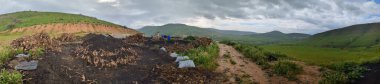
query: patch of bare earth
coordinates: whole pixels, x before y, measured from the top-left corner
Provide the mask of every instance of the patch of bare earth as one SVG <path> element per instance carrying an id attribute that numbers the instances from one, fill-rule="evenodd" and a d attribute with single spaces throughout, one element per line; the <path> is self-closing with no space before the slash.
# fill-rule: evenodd
<path id="1" fill-rule="evenodd" d="M 5 31 L 8 32 L 12 33 L 23 32 L 21 33 L 29 32 L 33 33 L 34 32 L 38 33 L 41 32 L 52 32 L 60 34 L 63 33 L 79 33 L 83 32 L 90 33 L 103 33 L 122 34 L 126 34 L 133 35 L 138 33 L 137 31 L 129 28 L 119 27 L 109 26 L 103 25 L 87 24 L 77 23 L 79 24 L 61 23 L 57 23 L 53 24 L 37 25 L 28 27 L 20 28 L 16 28 L 11 30 Z"/>
<path id="2" fill-rule="evenodd" d="M 225 83 L 239 83 L 239 80 L 247 79 L 252 82 L 254 83 L 265 84 L 269 84 L 267 75 L 266 74 L 259 66 L 248 59 L 246 58 L 236 50 L 233 47 L 225 45 L 226 44 L 218 44 L 218 45 L 220 49 L 220 55 L 218 59 L 218 63 L 220 66 L 215 70 L 218 72 L 220 72 L 225 73 L 229 80 L 225 81 Z M 229 54 L 229 57 L 226 57 L 225 54 Z M 234 61 L 236 63 L 234 63 L 230 61 Z"/>

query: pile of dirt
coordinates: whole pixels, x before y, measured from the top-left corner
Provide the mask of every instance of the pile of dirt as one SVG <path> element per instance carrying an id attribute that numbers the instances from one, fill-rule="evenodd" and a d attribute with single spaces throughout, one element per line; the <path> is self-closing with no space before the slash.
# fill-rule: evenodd
<path id="1" fill-rule="evenodd" d="M 181 43 L 175 42 L 174 45 L 169 45 L 165 46 L 166 50 L 169 52 L 182 52 L 187 51 L 194 48 L 194 45 L 190 44 L 191 43 L 185 44 L 187 43 Z"/>
<path id="2" fill-rule="evenodd" d="M 136 35 L 129 36 L 124 39 L 123 38 L 123 42 L 128 43 L 142 43 L 146 42 L 147 39 L 140 33 L 138 34 L 134 34 Z"/>
<path id="3" fill-rule="evenodd" d="M 116 68 L 120 65 L 130 64 L 131 63 L 135 63 L 137 59 L 137 54 L 135 50 L 131 49 L 131 46 L 123 43 L 121 39 L 118 39 L 113 37 L 109 35 L 91 34 L 89 34 L 84 37 L 87 40 L 84 40 L 80 47 L 76 49 L 75 53 L 75 57 L 76 56 L 82 59 L 86 62 L 97 67 L 112 67 Z"/>
<path id="4" fill-rule="evenodd" d="M 199 37 L 201 38 L 197 38 L 195 42 L 192 43 L 196 46 L 207 46 L 211 44 L 212 43 L 212 39 L 204 37 Z"/>
<path id="5" fill-rule="evenodd" d="M 151 70 L 152 74 L 152 78 L 156 78 L 153 80 L 159 81 L 165 83 L 169 83 L 188 84 L 209 84 L 218 83 L 222 81 L 223 77 L 223 75 L 219 74 L 217 74 L 208 70 L 204 70 L 199 68 L 193 68 L 185 69 L 177 68 L 171 64 L 167 64 L 163 65 L 156 65 L 156 67 Z"/>
<path id="6" fill-rule="evenodd" d="M 61 35 L 61 36 L 55 39 L 59 40 L 57 41 L 66 42 L 72 42 L 76 40 L 77 40 L 77 38 L 74 34 L 70 33 L 64 33 L 62 34 Z"/>
<path id="7" fill-rule="evenodd" d="M 12 41 L 11 45 L 15 48 L 19 48 L 20 50 L 20 48 L 24 51 L 28 51 L 33 50 L 37 48 L 43 48 L 47 50 L 59 51 L 61 50 L 57 48 L 58 41 L 50 38 L 50 36 L 46 33 L 37 33 L 39 34 L 35 34 L 31 36 L 27 36 L 20 38 L 17 39 Z"/>

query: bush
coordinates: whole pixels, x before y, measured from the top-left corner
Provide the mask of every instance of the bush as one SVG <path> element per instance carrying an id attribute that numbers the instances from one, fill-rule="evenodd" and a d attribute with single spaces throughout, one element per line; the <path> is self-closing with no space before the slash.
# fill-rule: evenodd
<path id="1" fill-rule="evenodd" d="M 351 79 L 356 79 L 360 78 L 361 74 L 365 72 L 367 69 L 359 64 L 358 63 L 350 62 L 344 62 L 346 63 L 342 63 L 334 64 L 327 67 L 335 71 L 342 73 L 346 76 L 347 76 L 348 79 L 353 80 Z"/>
<path id="2" fill-rule="evenodd" d="M 228 40 L 224 40 L 220 42 L 220 43 L 232 46 L 236 45 L 236 43 Z"/>
<path id="3" fill-rule="evenodd" d="M 188 36 L 183 39 L 186 41 L 192 41 L 196 40 L 196 37 L 192 36 Z"/>
<path id="4" fill-rule="evenodd" d="M 348 80 L 348 77 L 343 73 L 334 71 L 330 71 L 328 72 L 324 72 L 322 76 L 324 78 L 318 83 L 323 84 L 346 84 Z"/>
<path id="5" fill-rule="evenodd" d="M 44 54 L 44 50 L 46 49 L 43 48 L 35 48 L 37 49 L 30 50 L 28 53 L 31 55 L 32 59 L 36 59 Z"/>
<path id="6" fill-rule="evenodd" d="M 219 49 L 217 45 L 215 44 L 217 43 L 214 43 L 208 46 L 201 46 L 197 48 L 193 49 L 191 49 L 188 51 L 180 54 L 183 56 L 189 56 L 189 58 L 195 62 L 195 64 L 201 67 L 206 69 L 213 70 L 217 68 L 217 64 L 216 60 L 219 55 Z"/>
<path id="7" fill-rule="evenodd" d="M 294 77 L 303 71 L 302 67 L 292 62 L 286 61 L 280 61 L 274 65 L 273 68 L 274 73 L 278 75 L 287 77 L 288 79 L 292 80 L 296 79 L 296 77 Z"/>
<path id="8" fill-rule="evenodd" d="M 1 69 L 0 76 L 0 84 L 22 84 L 22 76 L 24 76 L 20 73 L 16 71 L 14 72 L 10 72 L 4 69 L 2 71 Z"/>
<path id="9" fill-rule="evenodd" d="M 1 52 L 0 50 L 0 65 L 1 65 L 12 57 L 16 55 L 17 54 L 23 53 L 22 49 L 15 49 L 15 50 L 10 47 L 4 47 L 4 50 L 3 48 Z"/>

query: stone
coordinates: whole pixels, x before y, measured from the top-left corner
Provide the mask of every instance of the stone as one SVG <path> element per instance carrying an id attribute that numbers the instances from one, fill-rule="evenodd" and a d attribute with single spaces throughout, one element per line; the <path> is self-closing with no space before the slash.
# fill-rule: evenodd
<path id="1" fill-rule="evenodd" d="M 194 68 L 195 66 L 194 62 L 192 61 L 194 60 L 187 60 L 183 61 L 180 61 L 179 63 L 179 67 L 177 68 Z"/>
<path id="2" fill-rule="evenodd" d="M 38 63 L 38 61 L 33 60 L 29 62 L 25 61 L 20 62 L 19 64 L 15 66 L 15 69 L 18 70 L 33 70 L 37 69 Z"/>

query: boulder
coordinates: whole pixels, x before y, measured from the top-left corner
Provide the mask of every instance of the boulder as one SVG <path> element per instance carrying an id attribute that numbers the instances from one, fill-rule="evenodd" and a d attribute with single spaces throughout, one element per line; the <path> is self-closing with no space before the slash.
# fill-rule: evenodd
<path id="1" fill-rule="evenodd" d="M 33 70 L 37 69 L 38 63 L 38 61 L 33 60 L 29 62 L 25 61 L 20 62 L 19 64 L 15 66 L 15 69 L 18 70 Z"/>

